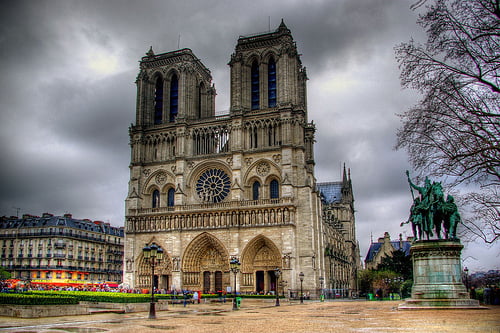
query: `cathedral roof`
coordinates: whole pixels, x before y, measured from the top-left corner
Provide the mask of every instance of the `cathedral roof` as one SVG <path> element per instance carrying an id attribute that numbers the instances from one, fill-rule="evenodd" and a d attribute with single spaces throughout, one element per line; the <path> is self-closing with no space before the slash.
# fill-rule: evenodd
<path id="1" fill-rule="evenodd" d="M 318 190 L 321 194 L 322 201 L 327 204 L 337 203 L 341 201 L 342 197 L 342 190 L 343 182 L 327 182 L 323 183 L 317 183 L 317 188 Z"/>

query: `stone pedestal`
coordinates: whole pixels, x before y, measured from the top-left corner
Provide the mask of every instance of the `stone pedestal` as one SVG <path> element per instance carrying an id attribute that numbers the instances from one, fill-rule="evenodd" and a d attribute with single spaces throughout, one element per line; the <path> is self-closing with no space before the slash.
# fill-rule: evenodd
<path id="1" fill-rule="evenodd" d="M 399 309 L 444 309 L 467 308 L 476 309 L 481 308 L 478 300 L 470 299 L 469 295 L 462 281 L 461 255 L 461 251 L 463 247 L 458 240 L 432 240 L 428 241 L 419 241 L 414 243 L 411 247 L 411 253 L 413 265 L 413 283 L 411 299 L 407 299 L 404 303 L 399 306 Z"/>

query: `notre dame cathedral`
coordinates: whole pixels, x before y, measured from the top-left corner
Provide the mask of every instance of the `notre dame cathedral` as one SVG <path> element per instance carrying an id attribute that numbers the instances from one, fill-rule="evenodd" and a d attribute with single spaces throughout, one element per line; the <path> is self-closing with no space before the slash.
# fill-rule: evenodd
<path id="1" fill-rule="evenodd" d="M 231 290 L 246 293 L 258 293 L 298 291 L 301 284 L 298 274 L 303 273 L 303 290 L 315 295 L 323 288 L 348 296 L 356 289 L 355 278 L 359 263 L 359 250 L 355 235 L 354 203 L 350 175 L 344 171 L 342 182 L 316 183 L 314 172 L 314 124 L 308 121 L 306 90 L 307 76 L 290 31 L 282 21 L 276 31 L 240 37 L 230 60 L 230 112 L 224 115 L 215 115 L 215 90 L 210 72 L 189 48 L 156 55 L 151 48 L 141 60 L 137 83 L 136 122 L 129 128 L 131 151 L 129 191 L 126 201 L 126 225 L 124 282 L 135 288 L 149 288 L 151 284 L 151 267 L 145 262 L 142 252 L 143 246 L 155 243 L 164 250 L 164 258 L 155 270 L 154 283 L 157 288 L 210 291 Z M 236 279 L 230 269 L 230 261 L 236 259 L 241 263 Z M 278 280 L 275 272 L 281 272 Z"/>

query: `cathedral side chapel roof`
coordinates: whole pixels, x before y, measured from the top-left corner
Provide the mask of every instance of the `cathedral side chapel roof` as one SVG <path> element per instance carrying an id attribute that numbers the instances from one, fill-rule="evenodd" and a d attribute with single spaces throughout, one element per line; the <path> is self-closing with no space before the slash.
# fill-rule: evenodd
<path id="1" fill-rule="evenodd" d="M 320 193 L 321 193 L 322 201 L 327 204 L 329 204 L 341 202 L 342 198 L 342 189 L 343 183 L 341 182 L 327 182 L 325 183 L 317 183 L 317 188 Z"/>

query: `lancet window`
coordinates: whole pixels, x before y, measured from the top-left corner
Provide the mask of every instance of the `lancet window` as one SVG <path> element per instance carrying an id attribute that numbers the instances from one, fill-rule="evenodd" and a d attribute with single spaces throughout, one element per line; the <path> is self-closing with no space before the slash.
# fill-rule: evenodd
<path id="1" fill-rule="evenodd" d="M 277 180 L 272 180 L 270 183 L 270 198 L 273 199 L 279 198 L 279 184 Z"/>
<path id="2" fill-rule="evenodd" d="M 162 123 L 163 111 L 163 79 L 159 76 L 156 80 L 155 89 L 154 110 L 154 124 L 160 124 Z"/>
<path id="3" fill-rule="evenodd" d="M 251 71 L 251 110 L 255 110 L 259 109 L 260 105 L 260 101 L 259 80 L 259 67 L 257 61 L 252 62 Z"/>
<path id="4" fill-rule="evenodd" d="M 152 208 L 159 208 L 160 206 L 160 194 L 159 190 L 155 189 L 152 194 Z"/>
<path id="5" fill-rule="evenodd" d="M 258 200 L 259 198 L 260 186 L 261 186 L 259 182 L 257 181 L 256 180 L 253 184 L 252 189 L 252 199 L 254 200 Z"/>
<path id="6" fill-rule="evenodd" d="M 276 105 L 277 97 L 276 74 L 276 64 L 273 58 L 270 58 L 268 65 L 268 107 L 272 108 L 277 106 Z"/>
<path id="7" fill-rule="evenodd" d="M 177 117 L 178 111 L 178 79 L 177 75 L 174 74 L 171 79 L 170 86 L 170 109 L 169 120 L 170 122 L 174 122 L 176 117 Z"/>
<path id="8" fill-rule="evenodd" d="M 174 188 L 170 188 L 168 191 L 167 198 L 167 206 L 169 207 L 173 207 L 175 202 L 175 192 Z"/>

